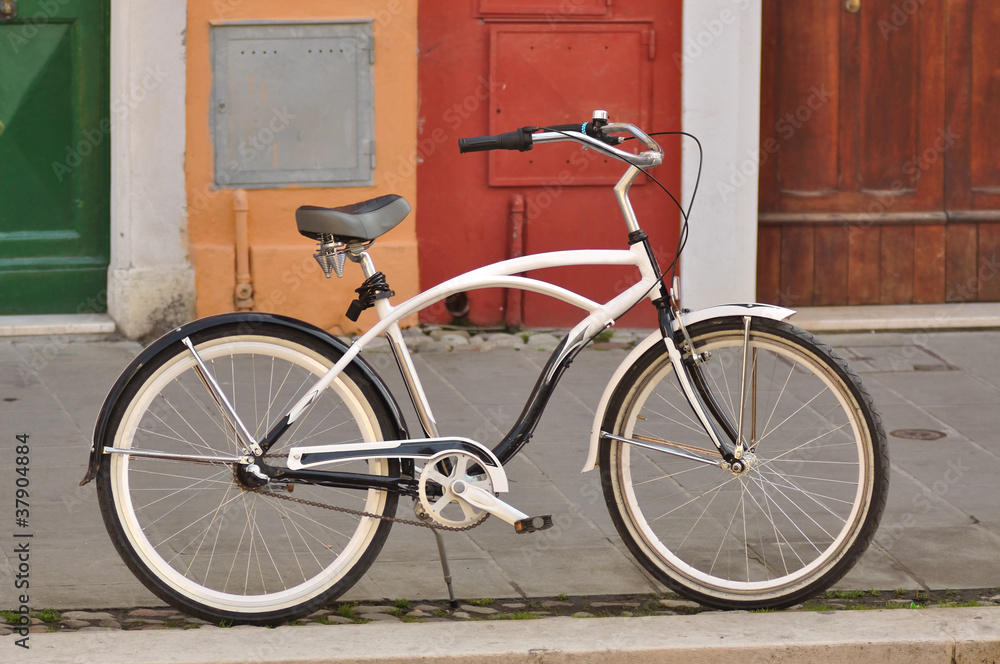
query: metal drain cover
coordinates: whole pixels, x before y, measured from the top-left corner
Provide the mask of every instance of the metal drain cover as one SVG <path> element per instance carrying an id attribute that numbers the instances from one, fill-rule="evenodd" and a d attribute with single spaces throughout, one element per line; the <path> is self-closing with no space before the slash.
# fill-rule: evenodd
<path id="1" fill-rule="evenodd" d="M 930 441 L 943 438 L 947 435 L 940 431 L 925 429 L 898 429 L 890 432 L 890 436 L 902 439 Z"/>

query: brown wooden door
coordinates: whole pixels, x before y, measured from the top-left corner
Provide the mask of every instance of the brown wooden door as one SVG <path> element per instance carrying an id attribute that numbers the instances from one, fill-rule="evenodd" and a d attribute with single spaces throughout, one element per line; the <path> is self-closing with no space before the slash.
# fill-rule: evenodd
<path id="1" fill-rule="evenodd" d="M 848 12 L 844 0 L 797 2 L 764 1 L 764 27 L 758 265 L 758 298 L 791 306 L 919 303 L 999 298 L 1000 285 L 978 277 L 981 259 L 1000 248 L 994 224 L 999 221 L 1000 141 L 986 118 L 997 116 L 999 45 L 991 38 L 1000 26 L 1000 8 L 993 3 L 962 0 L 861 0 L 858 12 Z"/>

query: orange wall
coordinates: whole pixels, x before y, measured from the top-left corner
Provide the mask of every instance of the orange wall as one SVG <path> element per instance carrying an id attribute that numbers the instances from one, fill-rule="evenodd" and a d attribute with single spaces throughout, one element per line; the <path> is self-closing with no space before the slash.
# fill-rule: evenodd
<path id="1" fill-rule="evenodd" d="M 417 3 L 409 0 L 298 0 L 290 4 L 265 0 L 188 1 L 187 62 L 187 115 L 186 176 L 191 259 L 195 266 L 198 317 L 235 310 L 235 215 L 233 209 L 234 189 L 218 189 L 213 182 L 213 160 L 209 111 L 211 80 L 209 25 L 213 22 L 271 19 L 330 20 L 373 19 L 375 54 L 374 77 L 376 162 L 373 187 L 248 189 L 248 230 L 255 311 L 275 312 L 306 320 L 336 333 L 353 332 L 369 327 L 376 319 L 372 308 L 354 324 L 344 314 L 363 278 L 357 265 L 348 262 L 343 279 L 326 280 L 312 256 L 317 244 L 297 233 L 293 213 L 300 204 L 338 206 L 389 193 L 403 194 L 414 209 L 403 223 L 379 240 L 369 251 L 379 270 L 385 273 L 396 294 L 395 303 L 418 292 L 419 284 L 414 220 L 416 216 Z"/>

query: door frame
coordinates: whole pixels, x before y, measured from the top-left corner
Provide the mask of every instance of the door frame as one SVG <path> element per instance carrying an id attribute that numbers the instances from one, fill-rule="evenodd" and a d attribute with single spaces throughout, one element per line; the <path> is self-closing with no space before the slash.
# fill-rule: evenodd
<path id="1" fill-rule="evenodd" d="M 111 0 L 110 65 L 111 127 L 111 253 L 108 274 L 108 312 L 124 336 L 135 339 L 166 329 L 194 317 L 194 271 L 187 257 L 187 201 L 185 179 L 186 126 L 185 121 L 187 3 L 150 0 Z"/>

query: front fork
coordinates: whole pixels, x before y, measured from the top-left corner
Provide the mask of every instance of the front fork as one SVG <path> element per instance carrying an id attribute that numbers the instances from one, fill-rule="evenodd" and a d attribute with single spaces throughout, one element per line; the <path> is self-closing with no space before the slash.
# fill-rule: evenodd
<path id="1" fill-rule="evenodd" d="M 724 460 L 736 471 L 742 471 L 744 465 L 741 461 L 746 450 L 742 428 L 746 383 L 746 374 L 749 346 L 749 333 L 750 317 L 745 317 L 743 365 L 743 386 L 741 390 L 739 421 L 735 426 L 715 397 L 706 381 L 700 365 L 708 358 L 697 352 L 679 315 L 680 309 L 672 292 L 670 299 L 660 298 L 654 302 L 658 310 L 659 325 L 672 367 L 685 397 L 697 418 Z"/>

